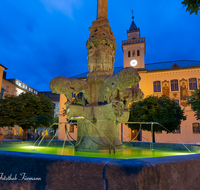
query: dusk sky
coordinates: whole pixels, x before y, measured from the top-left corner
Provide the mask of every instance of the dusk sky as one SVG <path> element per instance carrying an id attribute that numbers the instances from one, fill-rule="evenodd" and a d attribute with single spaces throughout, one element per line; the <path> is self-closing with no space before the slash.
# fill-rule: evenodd
<path id="1" fill-rule="evenodd" d="M 50 80 L 57 76 L 63 76 L 70 77 L 88 71 L 87 64 L 87 55 L 86 42 L 89 37 L 89 32 L 88 28 L 92 25 L 92 21 L 96 20 L 97 4 L 97 0 L 0 0 L 0 63 L 8 68 L 7 73 L 7 79 L 16 78 L 39 91 L 50 91 L 49 84 Z M 180 60 L 200 60 L 200 12 L 198 15 L 192 14 L 191 16 L 181 4 L 182 0 L 170 0 L 166 1 L 160 0 L 108 0 L 108 18 L 113 32 L 117 42 L 117 46 L 115 67 L 119 66 L 123 66 L 122 40 L 127 40 L 127 36 L 126 32 L 130 27 L 132 20 L 132 15 L 131 11 L 134 10 L 135 22 L 140 29 L 141 33 L 141 37 L 145 37 L 146 43 L 146 49 L 145 64 L 149 63 Z"/>

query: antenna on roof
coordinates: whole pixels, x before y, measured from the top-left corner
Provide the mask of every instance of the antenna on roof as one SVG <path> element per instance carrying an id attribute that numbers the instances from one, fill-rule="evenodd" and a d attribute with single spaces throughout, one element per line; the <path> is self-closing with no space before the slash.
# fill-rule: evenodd
<path id="1" fill-rule="evenodd" d="M 132 11 L 132 19 L 134 19 L 133 10 Z"/>

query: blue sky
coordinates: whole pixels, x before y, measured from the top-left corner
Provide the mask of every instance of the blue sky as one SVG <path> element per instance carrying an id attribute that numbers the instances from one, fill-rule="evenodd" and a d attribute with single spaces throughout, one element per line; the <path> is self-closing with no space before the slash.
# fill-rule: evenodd
<path id="1" fill-rule="evenodd" d="M 89 31 L 88 29 L 96 18 L 97 0 L 0 0 L 0 63 L 8 68 L 7 73 L 7 78 L 16 78 L 40 91 L 46 91 L 50 90 L 49 85 L 50 80 L 57 76 L 64 76 L 68 77 L 88 71 L 87 64 L 87 55 L 86 42 L 89 37 Z M 170 0 L 166 1 L 156 0 L 151 1 L 147 0 L 140 1 L 132 0 L 108 0 L 108 18 L 116 39 L 117 43 L 116 59 L 115 66 L 123 66 L 122 40 L 127 40 L 126 32 L 129 28 L 131 24 L 132 10 L 134 10 L 135 22 L 140 29 L 141 33 L 141 37 L 145 37 L 146 41 L 146 50 L 145 63 L 149 63 L 178 60 L 200 60 L 200 15 L 190 15 L 181 4 L 182 0 Z"/>

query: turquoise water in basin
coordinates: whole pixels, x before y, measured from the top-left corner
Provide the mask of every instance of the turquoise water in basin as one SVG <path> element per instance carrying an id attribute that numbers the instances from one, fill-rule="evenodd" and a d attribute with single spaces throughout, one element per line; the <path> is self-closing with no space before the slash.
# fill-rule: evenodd
<path id="1" fill-rule="evenodd" d="M 19 144 L 15 145 L 4 145 L 0 147 L 0 150 L 6 151 L 25 152 L 31 153 L 48 154 L 67 155 L 71 156 L 92 157 L 104 158 L 125 159 L 133 159 L 142 158 L 157 157 L 178 156 L 183 155 L 187 155 L 192 154 L 185 150 L 176 150 L 165 148 L 154 148 L 152 151 L 150 148 L 146 147 L 140 147 L 124 146 L 123 148 L 123 152 L 111 153 L 112 154 L 106 153 L 82 152 L 76 151 L 75 150 L 73 146 L 66 146 L 63 150 L 62 146 L 54 146 L 50 147 L 44 146 L 33 146 L 29 144 Z"/>

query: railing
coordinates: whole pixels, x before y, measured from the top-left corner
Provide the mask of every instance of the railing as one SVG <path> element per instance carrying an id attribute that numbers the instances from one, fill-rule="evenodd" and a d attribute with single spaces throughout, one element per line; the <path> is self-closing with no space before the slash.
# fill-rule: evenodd
<path id="1" fill-rule="evenodd" d="M 145 42 L 145 38 L 141 38 L 137 39 L 134 39 L 130 40 L 122 41 L 122 45 L 133 44 Z"/>

